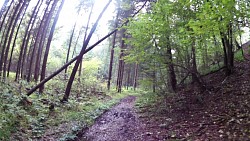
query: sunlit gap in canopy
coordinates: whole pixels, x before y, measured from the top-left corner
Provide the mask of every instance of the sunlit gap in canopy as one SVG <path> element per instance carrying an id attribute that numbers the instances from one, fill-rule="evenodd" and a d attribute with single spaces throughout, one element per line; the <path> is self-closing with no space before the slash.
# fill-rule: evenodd
<path id="1" fill-rule="evenodd" d="M 80 13 L 78 15 L 77 12 L 77 8 L 75 7 L 79 6 L 80 2 L 83 1 L 83 2 L 86 0 L 65 0 L 65 3 L 60 15 L 57 26 L 57 28 L 60 28 L 60 37 L 56 37 L 57 41 L 54 41 L 55 47 L 61 47 L 65 41 L 69 38 L 70 33 L 76 21 L 77 21 L 76 28 L 76 32 L 74 33 L 78 34 L 82 26 L 86 27 L 89 14 L 91 7 L 91 6 L 87 7 L 87 9 L 82 9 Z M 109 31 L 108 21 L 113 19 L 115 15 L 115 1 L 113 0 L 106 11 L 105 12 L 98 25 L 98 27 L 91 39 L 89 45 L 91 45 L 98 41 L 101 38 L 110 32 Z M 110 0 L 95 0 L 94 3 L 93 12 L 90 21 L 90 26 L 88 32 L 89 33 L 91 27 L 98 17 L 100 13 L 108 2 Z M 79 39 L 79 44 L 83 44 L 83 37 L 82 35 Z M 97 47 L 94 51 L 98 51 L 101 47 Z M 102 44 L 108 44 L 104 41 L 100 46 L 104 45 Z"/>

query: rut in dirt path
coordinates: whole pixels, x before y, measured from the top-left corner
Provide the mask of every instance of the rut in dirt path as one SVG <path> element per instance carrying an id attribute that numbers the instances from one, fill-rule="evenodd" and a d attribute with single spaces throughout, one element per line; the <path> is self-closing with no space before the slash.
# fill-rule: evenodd
<path id="1" fill-rule="evenodd" d="M 120 101 L 119 104 L 118 104 L 105 113 L 99 118 L 96 121 L 94 125 L 87 130 L 83 137 L 78 140 L 95 141 L 131 141 L 135 140 L 140 141 L 145 140 L 144 131 L 145 125 L 140 122 L 138 118 L 138 116 L 134 108 L 134 105 L 136 98 L 135 96 L 128 96 Z M 153 140 L 148 138 L 147 138 L 147 140 Z"/>

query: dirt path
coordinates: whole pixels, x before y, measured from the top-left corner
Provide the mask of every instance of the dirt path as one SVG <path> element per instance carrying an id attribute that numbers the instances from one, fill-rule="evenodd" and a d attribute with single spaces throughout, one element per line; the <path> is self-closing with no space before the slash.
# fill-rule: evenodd
<path id="1" fill-rule="evenodd" d="M 134 96 L 128 96 L 120 101 L 120 103 L 115 106 L 105 113 L 99 118 L 96 121 L 94 125 L 87 130 L 83 137 L 78 140 L 84 141 L 82 140 L 91 141 L 131 141 L 138 140 L 136 141 L 150 140 L 154 140 L 149 138 L 151 137 L 146 135 L 146 139 L 144 130 L 146 126 L 139 121 L 137 113 L 135 112 L 134 105 L 136 97 Z"/>

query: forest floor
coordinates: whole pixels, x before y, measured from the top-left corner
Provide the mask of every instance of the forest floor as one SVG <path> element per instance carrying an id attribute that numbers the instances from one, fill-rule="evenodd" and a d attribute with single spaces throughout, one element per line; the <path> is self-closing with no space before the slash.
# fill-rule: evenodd
<path id="1" fill-rule="evenodd" d="M 86 131 L 83 136 L 77 139 L 78 140 L 83 141 L 81 140 L 94 141 L 122 141 L 149 140 L 153 140 L 153 138 L 149 136 L 148 136 L 146 132 L 144 132 L 146 126 L 139 120 L 139 116 L 136 112 L 134 106 L 136 98 L 135 96 L 129 96 L 127 97 L 122 99 L 119 103 L 109 110 L 96 120 L 95 124 Z"/>
<path id="2" fill-rule="evenodd" d="M 104 140 L 110 141 L 115 140 L 127 141 L 128 140 L 149 141 L 180 140 L 238 140 L 245 141 L 250 140 L 250 79 L 250 61 L 245 61 L 243 62 L 237 62 L 235 67 L 234 72 L 231 76 L 226 77 L 223 69 L 217 72 L 206 75 L 202 78 L 206 83 L 207 90 L 202 90 L 193 84 L 189 84 L 179 89 L 178 93 L 172 94 L 160 95 L 155 103 L 149 103 L 148 105 L 138 106 L 134 106 L 136 97 L 134 96 L 129 96 L 123 99 L 116 105 L 101 116 L 96 120 L 93 126 L 82 132 L 77 140 L 95 141 Z"/>

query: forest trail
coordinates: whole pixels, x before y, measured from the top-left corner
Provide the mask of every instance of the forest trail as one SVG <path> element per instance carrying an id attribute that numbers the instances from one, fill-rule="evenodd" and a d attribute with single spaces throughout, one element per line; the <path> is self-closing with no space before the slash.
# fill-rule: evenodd
<path id="1" fill-rule="evenodd" d="M 242 50 L 243 48 L 244 55 L 247 60 L 250 60 L 250 56 L 249 51 L 250 41 L 247 42 L 242 45 Z"/>
<path id="2" fill-rule="evenodd" d="M 134 106 L 136 98 L 135 96 L 129 96 L 119 101 L 119 103 L 112 108 L 106 112 L 96 120 L 93 126 L 89 128 L 81 138 L 77 139 L 83 141 L 83 140 L 90 141 L 117 141 L 140 140 L 152 140 L 149 135 L 145 132 L 144 133 L 145 125 L 139 121 L 139 116 L 136 112 Z"/>

